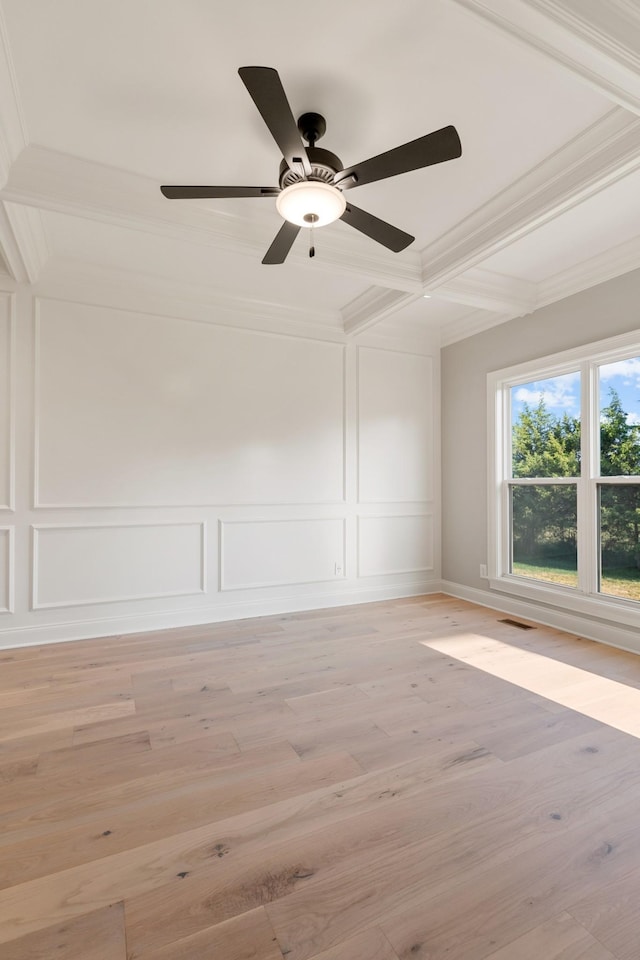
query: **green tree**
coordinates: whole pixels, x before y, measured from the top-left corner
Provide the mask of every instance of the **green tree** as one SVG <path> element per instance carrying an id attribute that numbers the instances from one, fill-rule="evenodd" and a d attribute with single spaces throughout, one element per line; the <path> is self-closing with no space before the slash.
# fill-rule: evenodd
<path id="1" fill-rule="evenodd" d="M 609 388 L 609 404 L 602 409 L 600 427 L 600 471 L 602 476 L 631 476 L 640 474 L 640 446 L 637 427 L 628 423 L 627 414 L 623 409 L 619 395 L 615 389 Z"/>
<path id="2" fill-rule="evenodd" d="M 575 568 L 576 544 L 576 491 L 573 485 L 546 485 L 512 488 L 513 539 L 514 560 L 529 561 L 565 557 L 570 566 Z M 536 407 L 525 404 L 512 430 L 512 469 L 514 477 L 530 478 L 577 477 L 580 471 L 580 420 L 565 414 L 560 418 L 551 413 L 542 398 Z"/>
<path id="3" fill-rule="evenodd" d="M 574 477 L 580 474 L 580 422 L 578 418 L 571 418 L 565 413 L 562 418 L 555 417 L 547 408 L 542 398 L 535 408 L 525 403 L 517 421 L 513 426 L 512 437 L 512 468 L 514 477 Z"/>
<path id="4" fill-rule="evenodd" d="M 576 491 L 573 485 L 540 485 L 512 488 L 514 560 L 530 561 L 541 560 L 552 561 L 563 556 L 575 556 L 576 538 Z M 542 399 L 535 407 L 525 404 L 512 429 L 512 476 L 519 478 L 577 477 L 580 473 L 580 420 L 565 413 L 559 417 L 550 412 Z M 600 489 L 600 531 L 603 571 L 623 567 L 640 568 L 640 485 L 608 485 L 604 483 Z M 609 403 L 600 412 L 600 472 L 602 477 L 640 476 L 640 427 L 630 424 L 617 390 L 609 389 Z"/>
<path id="5" fill-rule="evenodd" d="M 638 486 L 629 484 L 625 486 L 603 486 L 600 491 L 601 541 L 603 567 L 640 567 L 640 490 Z M 602 477 L 623 476 L 636 476 L 640 474 L 640 439 L 638 435 L 638 427 L 629 423 L 618 393 L 611 387 L 609 393 L 609 403 L 601 410 L 600 435 L 600 471 Z"/>

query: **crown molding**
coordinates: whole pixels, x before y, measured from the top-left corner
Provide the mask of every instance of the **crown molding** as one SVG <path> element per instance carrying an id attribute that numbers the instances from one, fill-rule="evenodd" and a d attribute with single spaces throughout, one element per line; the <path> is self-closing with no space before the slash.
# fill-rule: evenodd
<path id="1" fill-rule="evenodd" d="M 437 287 L 437 297 L 464 305 L 472 306 L 483 310 L 517 316 L 531 313 L 537 306 L 537 284 L 522 279 L 497 273 L 479 268 L 472 268 L 465 273 Z"/>
<path id="2" fill-rule="evenodd" d="M 36 282 L 43 268 L 49 259 L 50 251 L 41 211 L 33 207 L 27 207 L 5 201 L 4 207 L 23 265 L 25 278 L 32 283 Z"/>
<path id="3" fill-rule="evenodd" d="M 345 334 L 352 336 L 361 333 L 391 316 L 409 304 L 420 298 L 423 294 L 404 293 L 400 291 L 376 287 L 372 287 L 345 306 L 342 310 L 343 325 Z"/>
<path id="4" fill-rule="evenodd" d="M 5 204 L 0 201 L 0 252 L 9 272 L 10 277 L 18 283 L 28 282 L 29 279 L 26 266 L 9 217 Z"/>
<path id="5" fill-rule="evenodd" d="M 640 268 L 640 235 L 561 272 L 538 284 L 527 284 L 533 294 L 533 302 L 527 310 L 502 311 L 498 314 L 488 312 L 489 306 L 442 327 L 441 342 L 443 347 L 512 319 L 534 311 L 602 283 Z M 513 280 L 517 283 L 525 283 L 505 276 L 504 281 Z M 442 288 L 438 288 L 438 296 L 445 296 Z"/>
<path id="6" fill-rule="evenodd" d="M 17 282 L 10 276 L 5 273 L 0 273 L 0 292 L 5 293 L 11 293 L 15 292 L 18 286 Z"/>
<path id="7" fill-rule="evenodd" d="M 272 210 L 254 206 L 251 218 L 223 212 L 201 203 L 176 203 L 161 197 L 156 181 L 142 176 L 30 144 L 13 165 L 1 198 L 14 203 L 188 242 L 196 242 L 259 260 L 267 249 L 280 222 Z M 357 277 L 367 282 L 418 294 L 421 289 L 421 260 L 418 251 L 405 251 L 401 254 L 393 254 L 342 224 L 326 228 L 319 254 L 312 263 L 299 245 L 292 250 L 289 259 L 301 267 Z"/>
<path id="8" fill-rule="evenodd" d="M 640 235 L 547 279 L 538 285 L 537 307 L 542 307 L 632 271 L 640 268 Z"/>
<path id="9" fill-rule="evenodd" d="M 423 282 L 426 289 L 435 290 L 509 245 L 636 170 L 640 168 L 640 119 L 619 108 L 615 108 L 450 230 L 423 251 Z"/>
<path id="10" fill-rule="evenodd" d="M 502 314 L 498 315 L 482 310 L 476 310 L 442 327 L 441 334 L 441 347 L 445 347 L 511 320 L 515 317 Z"/>
<path id="11" fill-rule="evenodd" d="M 628 43 L 629 28 L 637 29 L 640 24 L 640 10 L 631 0 L 577 0 L 561 2 L 557 0 L 454 0 L 462 7 L 546 56 L 581 79 L 613 102 L 640 115 L 640 62 L 637 54 Z"/>
<path id="12" fill-rule="evenodd" d="M 82 260 L 64 257 L 52 257 L 33 288 L 34 295 L 45 298 L 70 300 L 155 315 L 282 334 L 343 342 L 345 338 L 339 312 L 307 309 L 303 312 L 287 304 L 255 300 L 223 294 L 213 285 L 197 284 L 134 271 L 125 271 Z"/>

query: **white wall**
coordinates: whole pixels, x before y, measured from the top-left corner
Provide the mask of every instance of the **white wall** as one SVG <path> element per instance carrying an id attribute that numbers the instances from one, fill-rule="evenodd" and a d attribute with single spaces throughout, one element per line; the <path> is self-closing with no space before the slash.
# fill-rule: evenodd
<path id="1" fill-rule="evenodd" d="M 335 328 L 319 331 L 302 323 L 297 337 L 257 321 L 252 330 L 212 311 L 167 308 L 166 315 L 127 308 L 126 298 L 64 294 L 39 287 L 0 295 L 0 646 L 147 629 L 421 593 L 439 582 L 438 349 L 413 351 L 403 344 L 378 341 L 348 342 Z"/>

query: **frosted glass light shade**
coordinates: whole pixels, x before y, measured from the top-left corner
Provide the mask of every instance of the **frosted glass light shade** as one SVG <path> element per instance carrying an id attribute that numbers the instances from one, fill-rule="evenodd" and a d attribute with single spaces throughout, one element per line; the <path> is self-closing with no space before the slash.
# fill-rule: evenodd
<path id="1" fill-rule="evenodd" d="M 293 184 L 285 188 L 276 198 L 276 207 L 281 216 L 286 220 L 299 226 L 316 227 L 323 226 L 333 222 L 341 217 L 346 207 L 346 201 L 341 191 L 332 185 L 319 181 L 301 181 Z"/>

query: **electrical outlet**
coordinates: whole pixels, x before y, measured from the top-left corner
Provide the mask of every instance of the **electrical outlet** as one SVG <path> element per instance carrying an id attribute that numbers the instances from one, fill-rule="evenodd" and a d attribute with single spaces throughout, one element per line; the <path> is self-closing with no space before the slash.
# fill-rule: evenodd
<path id="1" fill-rule="evenodd" d="M 343 574 L 343 567 L 341 562 L 336 562 L 334 568 L 334 572 L 336 576 L 342 576 Z"/>
<path id="2" fill-rule="evenodd" d="M 480 564 L 480 578 L 484 579 L 488 579 L 488 574 L 487 565 L 485 564 Z"/>

